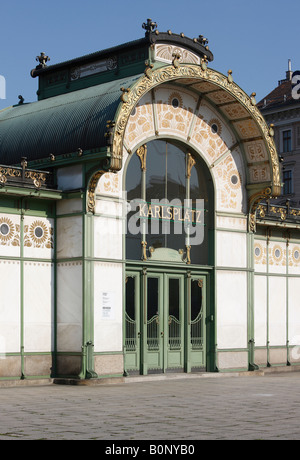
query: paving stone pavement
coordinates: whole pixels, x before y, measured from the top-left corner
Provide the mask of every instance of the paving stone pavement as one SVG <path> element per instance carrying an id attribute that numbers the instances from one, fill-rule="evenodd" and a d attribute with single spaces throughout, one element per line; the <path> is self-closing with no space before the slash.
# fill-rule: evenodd
<path id="1" fill-rule="evenodd" d="M 174 378 L 146 380 L 142 382 L 127 379 L 125 383 L 110 385 L 87 386 L 53 385 L 14 387 L 0 388 L 0 440 L 85 440 L 128 441 L 147 440 L 152 442 L 169 441 L 189 442 L 203 440 L 300 440 L 300 372 L 289 373 L 236 377 L 226 376 L 199 378 Z"/>

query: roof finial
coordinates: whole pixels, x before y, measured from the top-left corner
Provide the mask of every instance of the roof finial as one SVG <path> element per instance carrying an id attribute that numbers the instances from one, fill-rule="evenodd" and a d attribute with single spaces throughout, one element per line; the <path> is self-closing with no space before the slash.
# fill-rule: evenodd
<path id="1" fill-rule="evenodd" d="M 42 52 L 41 52 L 40 56 L 38 56 L 36 57 L 36 61 L 39 62 L 41 67 L 45 67 L 46 66 L 46 62 L 50 61 L 50 57 L 44 54 L 46 53 Z"/>
<path id="2" fill-rule="evenodd" d="M 146 36 L 147 36 L 157 28 L 157 23 L 152 21 L 152 19 L 147 19 L 147 23 L 143 23 L 142 26 L 142 28 L 146 30 L 145 35 Z"/>

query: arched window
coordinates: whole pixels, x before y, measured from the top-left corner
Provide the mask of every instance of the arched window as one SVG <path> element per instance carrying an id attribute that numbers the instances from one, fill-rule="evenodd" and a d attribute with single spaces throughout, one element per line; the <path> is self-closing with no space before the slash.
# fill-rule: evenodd
<path id="1" fill-rule="evenodd" d="M 126 258 L 136 260 L 150 257 L 154 252 L 162 254 L 166 257 L 176 253 L 181 254 L 181 259 L 188 263 L 207 265 L 209 263 L 208 246 L 209 228 L 211 228 L 209 206 L 213 206 L 212 195 L 212 182 L 204 162 L 184 146 L 164 140 L 155 140 L 139 148 L 129 161 L 126 177 L 126 187 L 129 212 L 127 218 Z"/>

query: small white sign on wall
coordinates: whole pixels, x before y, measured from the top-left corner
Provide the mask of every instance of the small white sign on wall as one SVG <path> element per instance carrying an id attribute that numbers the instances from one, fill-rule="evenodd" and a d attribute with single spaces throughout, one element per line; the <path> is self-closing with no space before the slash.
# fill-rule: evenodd
<path id="1" fill-rule="evenodd" d="M 101 315 L 102 319 L 107 320 L 114 320 L 115 318 L 115 292 L 109 291 L 103 291 L 101 294 Z"/>

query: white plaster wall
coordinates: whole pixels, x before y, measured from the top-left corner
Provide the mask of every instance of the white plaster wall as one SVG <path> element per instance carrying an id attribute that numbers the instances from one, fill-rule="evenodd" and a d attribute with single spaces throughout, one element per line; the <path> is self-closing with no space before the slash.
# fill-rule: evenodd
<path id="1" fill-rule="evenodd" d="M 53 330 L 54 308 L 54 282 L 53 284 L 54 269 L 53 264 L 49 263 L 33 262 L 24 262 L 24 344 L 25 352 L 49 352 L 53 350 Z"/>
<path id="2" fill-rule="evenodd" d="M 269 277 L 269 338 L 270 346 L 286 345 L 286 278 L 278 276 Z"/>
<path id="3" fill-rule="evenodd" d="M 82 221 L 82 216 L 74 216 L 70 217 L 63 217 L 57 219 L 57 258 L 60 259 L 65 258 L 82 257 L 82 232 L 83 228 Z"/>
<path id="4" fill-rule="evenodd" d="M 57 177 L 58 189 L 63 190 L 73 190 L 79 189 L 83 186 L 82 177 L 82 166 L 80 165 L 75 165 L 77 166 L 66 167 L 58 169 L 57 173 Z"/>
<path id="5" fill-rule="evenodd" d="M 114 263 L 105 263 L 95 262 L 94 267 L 94 352 L 111 352 L 122 351 L 123 341 L 122 319 L 123 317 L 123 289 L 122 264 Z M 107 304 L 105 305 L 104 298 L 107 298 Z M 105 306 L 108 308 L 103 310 L 103 306 Z"/>
<path id="6" fill-rule="evenodd" d="M 246 268 L 247 264 L 247 235 L 242 233 L 221 231 L 218 231 L 216 235 L 217 258 L 217 266 Z"/>
<path id="7" fill-rule="evenodd" d="M 247 348 L 247 274 L 243 272 L 232 271 L 223 271 L 219 270 L 216 277 L 217 289 L 217 343 L 218 349 Z"/>
<path id="8" fill-rule="evenodd" d="M 0 260 L 0 310 L 1 314 L 0 327 L 0 353 L 20 352 L 20 270 L 20 261 Z"/>
<path id="9" fill-rule="evenodd" d="M 65 263 L 57 263 L 57 343 L 58 351 L 73 351 L 80 352 L 82 343 L 82 266 L 81 262 L 69 262 Z"/>
<path id="10" fill-rule="evenodd" d="M 254 276 L 254 323 L 255 325 L 254 330 L 254 334 L 255 346 L 266 346 L 267 342 L 267 276 Z"/>

